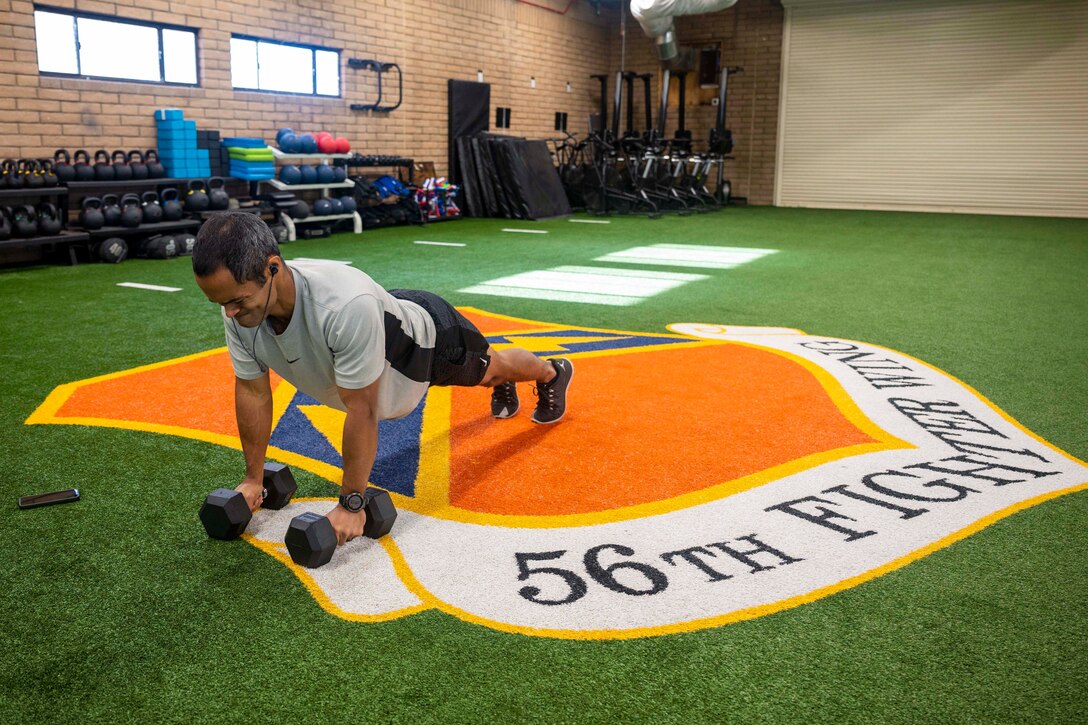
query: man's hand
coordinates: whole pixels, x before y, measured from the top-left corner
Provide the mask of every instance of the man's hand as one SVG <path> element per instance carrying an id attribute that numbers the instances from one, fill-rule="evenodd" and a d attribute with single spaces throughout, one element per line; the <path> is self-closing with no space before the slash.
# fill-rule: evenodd
<path id="1" fill-rule="evenodd" d="M 337 536 L 339 546 L 362 535 L 366 519 L 365 509 L 354 514 L 338 504 L 327 515 Z"/>
<path id="2" fill-rule="evenodd" d="M 252 513 L 260 506 L 264 499 L 264 495 L 263 480 L 251 479 L 246 479 L 240 485 L 236 487 L 236 490 L 242 493 Z"/>

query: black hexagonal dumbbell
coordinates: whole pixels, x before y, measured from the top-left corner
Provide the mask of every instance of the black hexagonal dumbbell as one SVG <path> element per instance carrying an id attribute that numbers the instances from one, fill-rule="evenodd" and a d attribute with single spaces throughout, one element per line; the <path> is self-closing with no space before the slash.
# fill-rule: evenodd
<path id="1" fill-rule="evenodd" d="M 317 568 L 329 562 L 337 546 L 337 538 L 331 523 L 327 517 L 311 512 L 307 512 L 293 518 L 285 537 L 285 543 L 292 559 L 295 563 L 308 568 Z M 390 531 L 397 516 L 397 511 L 388 492 L 369 486 L 364 493 L 366 519 L 363 535 L 369 538 L 378 539 Z"/>
<path id="2" fill-rule="evenodd" d="M 208 495 L 199 512 L 199 516 L 209 536 L 217 539 L 228 540 L 238 538 L 245 530 L 252 517 L 252 513 L 241 492 L 232 489 L 220 488 Z M 271 509 L 281 509 L 289 502 L 298 487 L 289 468 L 285 464 L 265 463 L 263 483 L 265 494 L 261 507 Z"/>

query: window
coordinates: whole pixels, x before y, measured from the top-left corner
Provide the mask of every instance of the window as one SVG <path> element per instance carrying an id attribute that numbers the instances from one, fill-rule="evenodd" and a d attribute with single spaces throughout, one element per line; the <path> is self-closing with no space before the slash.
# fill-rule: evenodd
<path id="1" fill-rule="evenodd" d="M 232 83 L 234 88 L 241 89 L 326 96 L 340 96 L 340 71 L 339 51 L 311 46 L 283 43 L 242 36 L 231 36 L 231 61 Z"/>
<path id="2" fill-rule="evenodd" d="M 197 85 L 196 33 L 193 29 L 120 19 L 41 7 L 35 7 L 35 23 L 38 66 L 41 73 L 103 79 L 137 81 L 181 85 Z"/>

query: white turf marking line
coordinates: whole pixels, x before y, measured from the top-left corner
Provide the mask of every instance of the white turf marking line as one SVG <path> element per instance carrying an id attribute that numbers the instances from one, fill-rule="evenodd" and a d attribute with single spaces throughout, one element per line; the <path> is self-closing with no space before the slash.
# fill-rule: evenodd
<path id="1" fill-rule="evenodd" d="M 299 257 L 286 261 L 325 262 L 346 265 L 353 265 L 353 261 L 347 260 L 337 260 L 318 258 Z"/>
<path id="2" fill-rule="evenodd" d="M 527 298 L 623 306 L 628 306 L 692 281 L 708 279 L 706 275 L 653 271 L 573 266 L 564 266 L 545 270 L 534 271 L 493 279 L 458 291 L 469 293 L 508 297 Z"/>
<path id="3" fill-rule="evenodd" d="M 464 247 L 467 245 L 464 243 L 440 242 L 436 241 L 426 241 L 418 240 L 413 242 L 414 244 L 423 245 L 445 246 L 454 247 Z"/>
<path id="4" fill-rule="evenodd" d="M 501 230 L 504 232 L 518 233 L 541 234 L 546 234 L 549 232 L 546 230 L 522 229 L 512 228 L 505 228 Z"/>
<path id="5" fill-rule="evenodd" d="M 677 266 L 722 269 L 729 269 L 777 252 L 777 250 L 769 249 L 672 244 L 657 244 L 649 246 L 637 247 L 611 253 L 594 259 L 596 261 L 665 266 Z"/>
<path id="6" fill-rule="evenodd" d="M 141 283 L 123 282 L 125 283 L 117 283 L 117 286 L 148 290 L 166 292 L 174 292 L 181 291 L 182 288 L 145 284 Z"/>
<path id="7" fill-rule="evenodd" d="M 596 220 L 574 219 L 567 220 L 572 223 L 600 224 L 609 224 L 612 223 L 608 220 Z"/>

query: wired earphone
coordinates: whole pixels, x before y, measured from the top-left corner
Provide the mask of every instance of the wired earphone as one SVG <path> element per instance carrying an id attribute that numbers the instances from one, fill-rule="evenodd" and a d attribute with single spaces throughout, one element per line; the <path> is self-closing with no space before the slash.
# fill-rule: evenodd
<path id="1" fill-rule="evenodd" d="M 266 318 L 272 289 L 272 284 L 273 279 L 279 270 L 279 265 L 274 262 L 269 265 L 270 274 L 269 281 L 269 287 L 264 306 L 260 320 L 254 329 L 254 334 L 251 341 L 250 350 L 247 351 L 258 365 L 263 372 L 267 372 L 268 368 L 260 361 L 255 352 L 255 343 L 261 326 Z M 241 334 L 238 330 L 238 326 L 235 318 L 230 319 L 241 342 Z M 243 349 L 245 349 L 244 342 Z"/>

